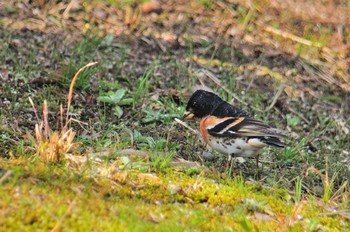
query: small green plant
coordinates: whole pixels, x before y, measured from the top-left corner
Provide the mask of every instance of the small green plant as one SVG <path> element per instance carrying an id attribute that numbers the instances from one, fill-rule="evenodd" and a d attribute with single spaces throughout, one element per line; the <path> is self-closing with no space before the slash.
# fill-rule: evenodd
<path id="1" fill-rule="evenodd" d="M 164 150 L 166 145 L 166 140 L 162 138 L 157 140 L 156 141 L 153 137 L 149 136 L 142 135 L 139 131 L 135 130 L 132 130 L 128 128 L 124 128 L 125 131 L 128 132 L 131 138 L 131 146 L 137 145 L 137 147 L 147 148 L 158 151 Z"/>
<path id="2" fill-rule="evenodd" d="M 301 201 L 302 195 L 302 186 L 303 178 L 301 178 L 298 176 L 295 182 L 295 201 L 298 205 Z"/>
<path id="3" fill-rule="evenodd" d="M 291 115 L 292 114 L 288 114 L 287 117 L 287 122 L 288 126 L 294 127 L 298 125 L 301 121 L 300 117 Z"/>
<path id="4" fill-rule="evenodd" d="M 163 154 L 154 153 L 150 158 L 151 158 L 151 166 L 152 170 L 164 171 L 169 165 L 170 162 L 173 158 L 173 154 L 169 153 Z"/>
<path id="5" fill-rule="evenodd" d="M 154 68 L 154 65 L 153 65 L 147 69 L 143 75 L 138 87 L 136 91 L 134 91 L 133 102 L 133 109 L 135 109 L 137 103 L 143 94 L 144 95 L 148 89 L 148 82 L 152 72 L 153 72 Z"/>
<path id="6" fill-rule="evenodd" d="M 318 115 L 318 119 L 320 124 L 323 126 L 325 126 L 329 123 L 331 123 L 331 118 L 329 116 L 323 117 L 325 116 Z"/>
<path id="7" fill-rule="evenodd" d="M 99 82 L 99 89 L 101 92 L 116 91 L 122 88 L 122 87 L 117 80 L 113 81 L 101 80 Z"/>
<path id="8" fill-rule="evenodd" d="M 299 143 L 294 145 L 295 146 L 288 146 L 283 149 L 282 152 L 278 153 L 279 158 L 285 160 L 290 160 L 298 157 L 299 152 L 301 152 L 301 148 L 303 148 L 306 142 L 305 139 L 302 139 Z"/>
<path id="9" fill-rule="evenodd" d="M 174 118 L 178 117 L 178 118 L 182 116 L 179 114 L 168 113 L 164 113 L 160 111 L 154 111 L 151 109 L 145 109 L 142 111 L 146 113 L 146 115 L 143 120 L 144 123 L 148 123 L 157 121 L 166 122 L 167 122 Z"/>
<path id="10" fill-rule="evenodd" d="M 323 181 L 324 189 L 323 198 L 322 198 L 325 203 L 328 203 L 332 198 L 332 194 L 334 190 L 334 183 L 338 175 L 338 172 L 335 172 L 329 182 L 327 174 L 326 178 L 328 179 L 326 179 Z"/>
<path id="11" fill-rule="evenodd" d="M 74 52 L 70 58 L 68 65 L 66 63 L 62 65 L 68 66 L 64 70 L 63 75 L 60 81 L 63 86 L 69 86 L 71 80 L 70 78 L 76 73 L 78 69 L 86 63 L 91 62 L 96 57 L 97 51 L 96 47 L 99 47 L 103 40 L 101 38 L 94 36 L 88 36 L 84 40 L 84 41 L 80 43 L 75 47 Z M 80 75 L 75 84 L 75 89 L 84 90 L 90 87 L 89 81 L 91 77 L 99 71 L 101 67 L 97 66 L 91 68 L 87 70 L 83 70 Z M 66 59 L 61 59 L 64 60 Z"/>
<path id="12" fill-rule="evenodd" d="M 237 175 L 233 176 L 232 180 L 233 184 L 234 182 L 236 186 L 237 185 L 239 190 L 243 192 L 245 191 L 245 181 L 243 177 L 241 171 L 239 175 Z"/>
<path id="13" fill-rule="evenodd" d="M 281 153 L 282 158 L 286 160 L 289 160 L 296 156 L 298 153 L 297 149 L 294 147 L 286 147 L 286 149 L 285 147 Z"/>
<path id="14" fill-rule="evenodd" d="M 129 98 L 124 98 L 125 94 L 126 91 L 124 89 L 120 89 L 114 92 L 110 91 L 107 93 L 98 97 L 97 100 L 99 100 L 101 102 L 111 104 L 115 107 L 113 108 L 114 112 L 114 115 L 118 117 L 119 119 L 123 114 L 123 109 L 120 107 L 125 105 L 129 105 L 132 103 L 133 99 Z"/>
<path id="15" fill-rule="evenodd" d="M 306 172 L 307 176 L 310 171 L 314 171 L 315 173 L 321 177 L 323 186 L 323 194 L 322 199 L 324 203 L 328 203 L 338 198 L 342 194 L 341 190 L 345 189 L 346 183 L 340 188 L 335 192 L 334 191 L 334 185 L 335 181 L 338 176 L 339 172 L 337 171 L 332 175 L 331 179 L 329 179 L 328 166 L 328 158 L 326 155 L 325 160 L 325 174 L 322 174 L 318 169 L 314 167 L 308 168 Z"/>

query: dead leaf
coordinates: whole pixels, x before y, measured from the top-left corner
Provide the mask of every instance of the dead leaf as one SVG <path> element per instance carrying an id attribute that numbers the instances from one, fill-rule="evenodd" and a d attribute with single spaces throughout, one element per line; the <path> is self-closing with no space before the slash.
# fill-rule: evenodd
<path id="1" fill-rule="evenodd" d="M 152 0 L 154 1 L 145 2 L 141 4 L 139 8 L 140 8 L 141 12 L 146 14 L 149 13 L 153 12 L 158 13 L 162 12 L 161 11 L 160 3 L 157 1 Z"/>

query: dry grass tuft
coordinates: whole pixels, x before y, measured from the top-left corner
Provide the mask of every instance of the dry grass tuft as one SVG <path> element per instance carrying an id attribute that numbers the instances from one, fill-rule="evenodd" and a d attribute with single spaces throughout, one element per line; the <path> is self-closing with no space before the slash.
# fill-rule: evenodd
<path id="1" fill-rule="evenodd" d="M 74 137 L 75 137 L 75 133 L 72 128 L 67 131 L 62 130 L 61 132 L 54 131 L 50 133 L 47 137 L 43 135 L 42 130 L 43 132 L 43 123 L 39 124 L 36 124 L 35 129 L 35 145 L 37 152 L 38 156 L 44 161 L 53 162 L 60 162 L 65 155 L 73 148 L 77 148 L 79 144 L 77 143 L 73 143 Z M 44 127 L 44 131 L 46 130 Z"/>
<path id="2" fill-rule="evenodd" d="M 43 104 L 43 119 L 44 120 L 40 121 L 36 108 L 31 98 L 29 100 L 32 106 L 37 119 L 37 122 L 35 126 L 35 137 L 30 135 L 28 137 L 34 142 L 36 151 L 36 155 L 41 159 L 46 162 L 59 162 L 68 155 L 69 156 L 69 152 L 78 148 L 79 144 L 73 142 L 76 134 L 73 130 L 73 128 L 67 128 L 70 120 L 69 115 L 69 110 L 73 94 L 73 90 L 75 82 L 81 71 L 88 67 L 95 65 L 98 62 L 94 62 L 86 65 L 80 69 L 78 71 L 73 78 L 70 87 L 67 99 L 66 121 L 63 127 L 63 108 L 61 104 L 60 109 L 60 122 L 62 127 L 60 131 L 54 131 L 50 130 L 48 115 L 48 110 L 47 101 L 45 100 Z"/>
<path id="3" fill-rule="evenodd" d="M 71 129 L 66 130 L 64 127 L 60 132 L 56 131 L 51 131 L 50 129 L 48 117 L 48 108 L 46 99 L 43 105 L 43 121 L 39 121 L 39 118 L 34 104 L 31 98 L 28 98 L 33 108 L 37 118 L 38 123 L 36 123 L 35 128 L 35 137 L 30 135 L 29 134 L 29 138 L 33 141 L 35 145 L 36 153 L 43 161 L 48 162 L 60 162 L 65 155 L 73 148 L 77 148 L 79 144 L 73 142 L 75 136 L 75 132 Z"/>

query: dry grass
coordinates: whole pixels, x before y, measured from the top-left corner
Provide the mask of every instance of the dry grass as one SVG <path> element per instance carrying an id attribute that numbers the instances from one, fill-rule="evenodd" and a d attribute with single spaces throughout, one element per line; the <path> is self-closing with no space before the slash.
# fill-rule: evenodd
<path id="1" fill-rule="evenodd" d="M 44 120 L 40 121 L 35 105 L 31 98 L 28 98 L 32 106 L 35 113 L 37 119 L 37 123 L 35 125 L 35 131 L 34 129 L 35 137 L 29 134 L 28 137 L 33 141 L 36 151 L 36 155 L 41 159 L 46 162 L 59 162 L 69 154 L 69 152 L 78 148 L 79 144 L 73 142 L 76 134 L 73 130 L 73 128 L 68 128 L 70 120 L 69 115 L 69 111 L 73 94 L 74 85 L 80 73 L 86 68 L 97 64 L 97 62 L 93 62 L 86 65 L 80 69 L 78 71 L 73 78 L 70 87 L 67 99 L 67 104 L 66 117 L 64 127 L 63 124 L 63 108 L 61 104 L 60 109 L 60 117 L 61 127 L 60 131 L 52 131 L 49 124 L 48 113 L 49 112 L 47 102 L 48 101 L 44 100 L 43 107 L 43 119 Z"/>
<path id="2" fill-rule="evenodd" d="M 48 121 L 43 120 L 45 122 L 41 122 L 35 125 L 35 138 L 31 137 L 34 142 L 36 150 L 36 154 L 44 161 L 51 162 L 60 162 L 65 155 L 73 148 L 77 148 L 79 144 L 73 142 L 76 133 L 71 128 L 66 131 L 66 129 L 62 129 L 60 132 L 56 131 L 51 131 L 48 125 Z M 44 105 L 44 112 L 47 111 L 47 104 L 45 100 Z"/>

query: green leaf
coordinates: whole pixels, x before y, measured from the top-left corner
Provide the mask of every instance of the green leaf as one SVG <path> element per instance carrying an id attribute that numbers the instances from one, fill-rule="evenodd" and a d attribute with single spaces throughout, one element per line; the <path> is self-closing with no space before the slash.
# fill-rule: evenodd
<path id="1" fill-rule="evenodd" d="M 287 117 L 287 123 L 288 125 L 293 127 L 298 125 L 301 121 L 301 120 L 298 116 L 294 116 L 290 114 L 288 114 Z"/>
<path id="2" fill-rule="evenodd" d="M 133 103 L 133 99 L 131 98 L 125 98 L 121 100 L 118 105 L 122 106 L 123 105 L 131 105 Z"/>
<path id="3" fill-rule="evenodd" d="M 145 109 L 142 111 L 146 113 L 146 115 L 142 121 L 145 123 L 148 123 L 156 121 L 160 121 L 164 122 L 168 120 L 172 120 L 172 119 L 177 117 L 181 117 L 181 115 L 177 114 L 173 114 L 165 113 L 158 111 L 154 111 L 151 109 Z"/>
<path id="4" fill-rule="evenodd" d="M 110 92 L 108 95 L 104 96 L 100 96 L 96 99 L 98 100 L 105 103 L 118 104 L 124 96 L 125 95 L 125 91 L 124 89 L 120 89 L 115 92 Z"/>
<path id="5" fill-rule="evenodd" d="M 119 118 L 123 115 L 123 111 L 121 107 L 117 105 L 114 107 L 114 115 L 118 117 Z"/>

